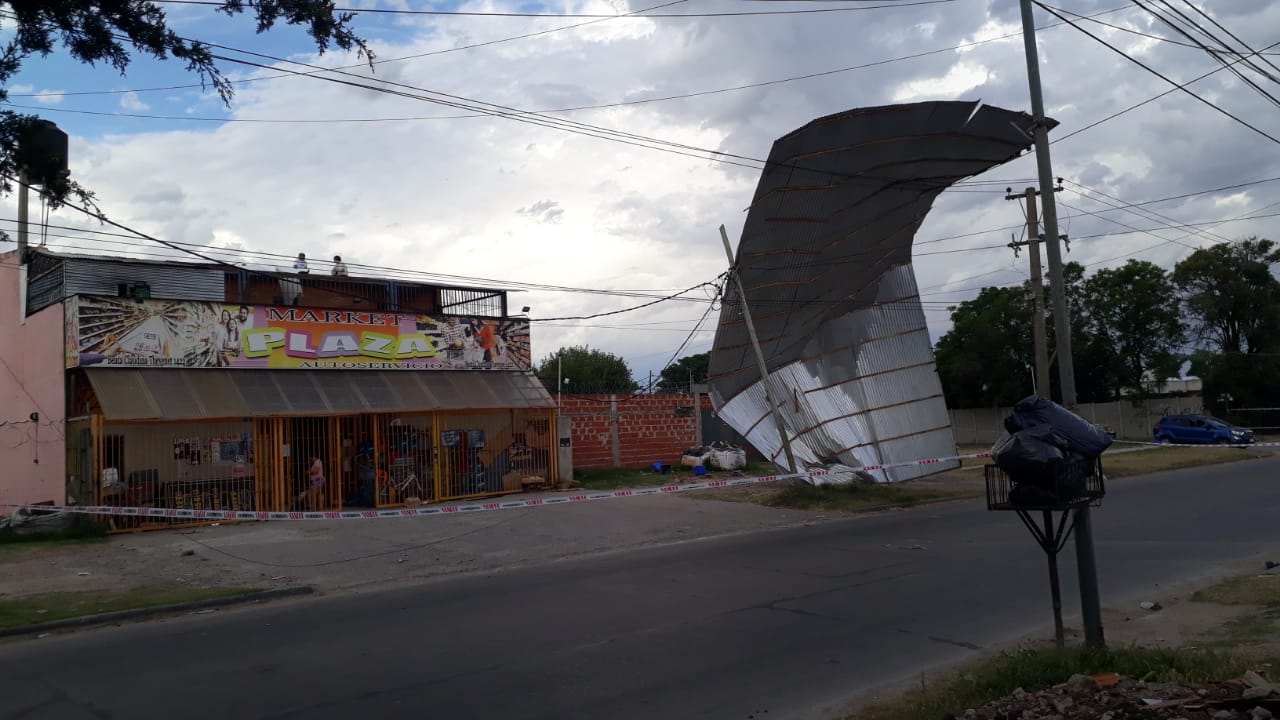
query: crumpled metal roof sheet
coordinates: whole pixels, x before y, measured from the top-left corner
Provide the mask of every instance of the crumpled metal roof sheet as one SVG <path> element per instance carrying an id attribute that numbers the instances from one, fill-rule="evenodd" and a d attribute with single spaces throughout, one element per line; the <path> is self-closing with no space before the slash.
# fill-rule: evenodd
<path id="1" fill-rule="evenodd" d="M 776 141 L 760 180 L 738 247 L 737 265 L 797 463 L 851 467 L 953 455 L 955 446 L 911 262 L 912 239 L 938 195 L 955 182 L 1011 160 L 1030 148 L 1033 119 L 1027 114 L 969 102 L 947 101 L 856 109 L 818 119 Z M 784 457 L 741 313 L 741 297 L 732 282 L 726 290 L 710 364 L 710 394 L 721 417 L 768 457 Z M 876 481 L 898 481 L 953 468 L 954 462 L 875 472 Z"/>

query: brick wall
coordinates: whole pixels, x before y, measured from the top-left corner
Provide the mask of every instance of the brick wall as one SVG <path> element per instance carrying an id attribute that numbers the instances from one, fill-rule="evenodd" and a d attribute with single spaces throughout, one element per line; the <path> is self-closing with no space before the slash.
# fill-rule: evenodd
<path id="1" fill-rule="evenodd" d="M 573 465 L 575 469 L 646 466 L 658 461 L 677 463 L 684 450 L 697 444 L 699 415 L 696 400 L 692 394 L 619 395 L 594 394 L 590 395 L 563 395 L 561 402 L 561 415 L 569 417 L 572 423 Z"/>

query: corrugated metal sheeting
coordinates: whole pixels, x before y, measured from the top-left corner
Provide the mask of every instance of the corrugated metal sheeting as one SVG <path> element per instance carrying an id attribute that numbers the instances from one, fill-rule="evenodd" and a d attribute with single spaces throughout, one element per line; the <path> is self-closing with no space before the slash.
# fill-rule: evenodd
<path id="1" fill-rule="evenodd" d="M 797 463 L 849 468 L 955 454 L 954 441 L 911 264 L 911 242 L 938 194 L 955 182 L 1011 160 L 1030 147 L 1032 119 L 1028 114 L 967 102 L 934 102 L 852 110 L 816 120 L 776 141 L 747 216 L 736 262 Z M 740 295 L 730 283 L 722 308 L 710 365 L 711 397 L 722 418 L 765 455 L 785 461 L 742 316 Z M 955 463 L 893 469 L 871 474 L 876 481 L 899 481 L 953 468 Z"/>
<path id="2" fill-rule="evenodd" d="M 379 412 L 422 412 L 438 410 L 468 410 L 554 408 L 554 400 L 532 372 L 478 371 L 361 371 L 154 369 L 97 368 L 85 370 L 107 419 L 116 421 L 158 419 L 179 420 L 265 416 L 309 416 Z"/>
<path id="3" fill-rule="evenodd" d="M 81 294 L 115 296 L 121 284 L 147 283 L 152 298 L 216 302 L 223 302 L 226 296 L 225 271 L 219 268 L 184 265 L 173 263 L 151 263 L 125 258 L 118 261 L 103 259 L 64 256 L 64 296 Z"/>

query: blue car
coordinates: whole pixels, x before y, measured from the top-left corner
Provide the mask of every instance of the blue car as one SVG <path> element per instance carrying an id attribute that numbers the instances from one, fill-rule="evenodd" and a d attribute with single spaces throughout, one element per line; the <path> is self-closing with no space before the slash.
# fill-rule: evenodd
<path id="1" fill-rule="evenodd" d="M 1252 430 L 1235 426 L 1210 416 L 1198 415 L 1170 415 L 1162 418 L 1153 428 L 1154 441 L 1164 444 L 1204 444 L 1237 445 L 1254 444 L 1255 436 Z"/>

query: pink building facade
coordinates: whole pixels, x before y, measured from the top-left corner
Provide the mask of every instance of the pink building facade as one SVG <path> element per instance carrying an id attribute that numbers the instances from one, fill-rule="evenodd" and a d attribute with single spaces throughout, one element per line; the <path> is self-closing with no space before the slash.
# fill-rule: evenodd
<path id="1" fill-rule="evenodd" d="M 11 513 L 16 505 L 51 501 L 61 505 L 67 498 L 67 460 L 63 304 L 54 304 L 26 317 L 25 310 L 25 268 L 20 267 L 17 252 L 0 254 L 0 477 L 0 515 Z"/>

